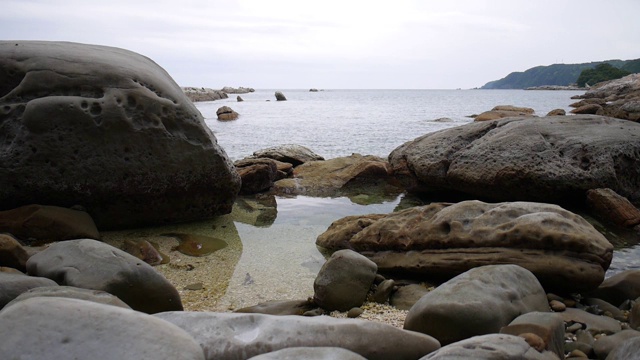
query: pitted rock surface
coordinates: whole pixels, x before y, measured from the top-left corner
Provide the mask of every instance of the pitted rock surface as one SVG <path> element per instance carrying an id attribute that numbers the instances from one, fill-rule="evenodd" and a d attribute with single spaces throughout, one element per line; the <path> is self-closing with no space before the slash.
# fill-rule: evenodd
<path id="1" fill-rule="evenodd" d="M 597 188 L 610 188 L 634 203 L 640 202 L 640 124 L 601 116 L 581 115 L 567 117 L 513 118 L 484 122 L 477 122 L 428 134 L 406 143 L 395 149 L 388 157 L 393 173 L 408 189 L 419 192 L 453 191 L 487 199 L 502 201 L 536 201 L 558 203 L 577 200 L 583 201 L 586 190 Z"/>
<path id="2" fill-rule="evenodd" d="M 583 218 L 556 205 L 527 202 L 520 202 L 491 204 L 478 201 L 466 201 L 455 204 L 437 203 L 408 209 L 386 215 L 379 214 L 350 216 L 336 221 L 315 241 L 317 245 L 329 250 L 351 249 L 365 255 L 376 263 L 380 272 L 392 272 L 410 275 L 450 278 L 474 267 L 495 264 L 517 264 L 533 272 L 546 289 L 559 289 L 565 291 L 578 291 L 594 289 L 600 285 L 612 259 L 613 247 L 608 240 Z"/>
<path id="3" fill-rule="evenodd" d="M 36 203 L 68 207 L 81 204 L 94 219 L 100 229 L 160 224 L 206 218 L 230 212 L 241 181 L 227 156 L 205 123 L 201 114 L 165 70 L 148 58 L 126 50 L 101 46 L 61 42 L 21 41 L 1 41 L 0 46 L 0 182 L 0 210 Z"/>

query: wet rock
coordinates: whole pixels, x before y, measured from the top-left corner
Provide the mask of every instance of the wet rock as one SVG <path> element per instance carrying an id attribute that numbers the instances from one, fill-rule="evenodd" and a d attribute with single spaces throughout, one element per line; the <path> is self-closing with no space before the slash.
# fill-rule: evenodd
<path id="1" fill-rule="evenodd" d="M 186 87 L 182 87 L 182 89 L 188 99 L 193 102 L 209 101 L 213 101 L 228 98 L 228 95 L 224 92 L 220 90 L 215 90 L 210 88 L 206 88 Z"/>
<path id="2" fill-rule="evenodd" d="M 606 334 L 612 334 L 621 331 L 621 327 L 619 322 L 609 317 L 603 316 L 598 316 L 579 309 L 572 308 L 568 308 L 563 312 L 555 313 L 562 317 L 565 322 L 571 322 L 585 324 L 586 326 L 586 330 L 590 332 L 594 335 L 603 333 Z"/>
<path id="3" fill-rule="evenodd" d="M 304 300 L 294 300 L 274 301 L 270 301 L 247 307 L 236 310 L 237 313 L 253 313 L 275 315 L 301 315 L 318 307 L 319 306 L 309 299 Z"/>
<path id="4" fill-rule="evenodd" d="M 254 159 L 246 159 L 239 161 L 234 164 L 242 180 L 242 184 L 240 192 L 242 194 L 253 194 L 269 190 L 273 185 L 278 176 L 278 167 L 276 161 L 268 158 L 256 158 Z"/>
<path id="5" fill-rule="evenodd" d="M 39 287 L 43 287 L 56 286 L 57 284 L 53 281 L 47 278 L 30 276 L 20 273 L 13 273 L 0 271 L 0 310 L 2 308 L 21 294 L 31 289 Z"/>
<path id="6" fill-rule="evenodd" d="M 434 203 L 385 215 L 376 214 L 351 216 L 335 221 L 316 241 L 317 245 L 328 250 L 351 249 L 365 255 L 376 263 L 380 272 L 392 272 L 404 275 L 415 275 L 448 279 L 474 267 L 492 264 L 517 264 L 533 272 L 546 289 L 556 289 L 575 292 L 594 289 L 601 283 L 612 258 L 613 247 L 606 238 L 581 217 L 555 205 L 525 202 L 501 203 L 491 204 L 478 201 L 466 201 L 455 204 L 445 203 Z"/>
<path id="7" fill-rule="evenodd" d="M 378 157 L 368 155 L 364 156 L 357 154 L 352 154 L 351 156 L 341 157 L 323 161 L 312 161 L 296 167 L 293 173 L 293 178 L 280 180 L 275 183 L 273 191 L 279 194 L 291 194 L 317 196 L 328 196 L 335 195 L 337 191 L 351 187 L 358 187 L 370 185 L 385 185 L 392 180 L 388 173 L 389 169 L 386 161 Z"/>
<path id="8" fill-rule="evenodd" d="M 26 271 L 26 263 L 29 257 L 29 255 L 19 242 L 12 236 L 7 234 L 0 234 L 0 266 L 14 268 L 23 272 Z"/>
<path id="9" fill-rule="evenodd" d="M 411 284 L 405 286 L 399 287 L 399 289 L 391 295 L 389 302 L 390 304 L 400 310 L 408 310 L 423 296 L 430 291 L 424 286 L 419 284 Z"/>
<path id="10" fill-rule="evenodd" d="M 555 314 L 546 312 L 531 312 L 517 317 L 508 325 L 500 329 L 500 333 L 520 336 L 523 334 L 534 334 L 542 341 L 541 348 L 537 348 L 538 351 L 548 350 L 554 353 L 561 358 L 564 356 L 564 332 L 565 328 L 563 319 L 559 316 Z M 540 345 L 540 343 L 535 344 Z"/>
<path id="11" fill-rule="evenodd" d="M 550 352 L 540 353 L 526 342 L 524 338 L 516 336 L 503 334 L 488 334 L 490 335 L 477 336 L 445 346 L 420 359 L 423 360 L 436 360 L 440 359 L 445 360 L 453 359 L 460 360 L 484 360 L 507 359 L 536 360 L 557 360 L 557 356 Z"/>
<path id="12" fill-rule="evenodd" d="M 62 207 L 38 205 L 29 205 L 5 211 L 0 211 L 0 232 L 7 232 L 20 239 L 27 244 L 36 244 L 73 239 L 82 238 L 100 239 L 100 235 L 92 218 L 85 212 Z"/>
<path id="13" fill-rule="evenodd" d="M 228 106 L 223 106 L 219 108 L 218 108 L 216 112 L 217 118 L 218 120 L 223 121 L 236 120 L 239 116 L 239 114 Z"/>
<path id="14" fill-rule="evenodd" d="M 393 173 L 407 189 L 418 192 L 435 193 L 453 191 L 471 196 L 501 201 L 524 200 L 558 203 L 568 201 L 583 201 L 585 192 L 590 189 L 608 187 L 635 203 L 640 201 L 640 138 L 640 124 L 633 122 L 598 116 L 581 115 L 569 117 L 541 117 L 532 122 L 522 117 L 486 122 L 476 122 L 428 134 L 406 143 L 395 149 L 388 157 Z"/>
<path id="15" fill-rule="evenodd" d="M 154 315 L 175 324 L 187 331 L 201 344 L 207 359 L 231 359 L 250 358 L 257 355 L 292 347 L 340 347 L 357 353 L 369 360 L 406 359 L 417 359 L 439 348 L 439 342 L 427 335 L 402 330 L 386 324 L 354 319 L 340 319 L 323 316 L 318 317 L 278 316 L 259 314 L 218 313 L 204 312 L 166 312 Z"/>
<path id="16" fill-rule="evenodd" d="M 539 282 L 531 272 L 517 265 L 491 265 L 472 269 L 446 282 L 425 295 L 409 310 L 404 323 L 404 329 L 420 332 L 434 337 L 443 345 L 469 338 L 473 336 L 499 332 L 502 327 L 507 325 L 521 314 L 536 311 L 549 312 L 546 296 Z"/>
<path id="17" fill-rule="evenodd" d="M 292 164 L 295 167 L 310 161 L 323 160 L 325 159 L 321 156 L 320 156 L 308 148 L 300 145 L 289 144 L 287 145 L 282 145 L 260 150 L 253 153 L 253 157 L 258 158 L 269 158 L 283 162 Z"/>
<path id="18" fill-rule="evenodd" d="M 169 258 L 167 255 L 163 254 L 154 246 L 146 240 L 133 241 L 133 240 L 126 239 L 123 243 L 123 248 L 122 250 L 130 254 L 152 266 L 163 264 L 169 262 Z"/>
<path id="19" fill-rule="evenodd" d="M 68 207 L 78 204 L 84 207 L 101 230 L 203 219 L 230 212 L 236 194 L 240 186 L 240 180 L 231 163 L 197 109 L 166 71 L 146 57 L 129 51 L 110 47 L 63 42 L 23 41 L 2 41 L 0 45 L 0 76 L 5 80 L 0 88 L 0 119 L 5 140 L 0 147 L 0 211 L 30 204 L 43 204 Z"/>
<path id="20" fill-rule="evenodd" d="M 179 243 L 180 244 L 171 250 L 176 250 L 186 255 L 196 257 L 200 257 L 208 255 L 223 248 L 227 247 L 228 243 L 221 239 L 214 237 L 205 235 L 186 233 L 165 233 L 160 236 L 174 237 L 178 239 Z"/>
<path id="21" fill-rule="evenodd" d="M 549 302 L 550 308 L 555 312 L 562 312 L 562 311 L 566 310 L 566 305 L 562 302 L 557 300 L 553 300 Z"/>
<path id="22" fill-rule="evenodd" d="M 232 216 L 234 220 L 247 224 L 259 227 L 269 226 L 273 224 L 277 217 L 277 202 L 274 195 L 258 194 L 254 196 L 242 196 L 237 199 L 232 212 Z"/>
<path id="23" fill-rule="evenodd" d="M 365 358 L 351 351 L 336 347 L 293 347 L 259 355 L 253 357 L 249 360 L 295 360 L 299 359 L 314 360 L 334 360 L 338 359 L 343 360 L 366 360 Z"/>
<path id="24" fill-rule="evenodd" d="M 149 265 L 137 258 L 121 250 L 95 240 L 87 239 L 81 239 L 55 243 L 46 249 L 32 256 L 27 263 L 27 270 L 30 275 L 46 277 L 55 281 L 59 284 L 88 289 L 101 290 L 115 295 L 135 310 L 150 313 L 177 310 L 182 310 L 182 304 L 177 290 L 160 274 Z"/>
<path id="25" fill-rule="evenodd" d="M 607 278 L 590 296 L 602 299 L 614 305 L 621 305 L 625 300 L 632 299 L 636 299 L 640 297 L 640 270 L 626 270 Z"/>
<path id="26" fill-rule="evenodd" d="M 330 311 L 336 310 L 345 311 L 363 304 L 374 280 L 377 269 L 376 264 L 362 255 L 350 250 L 341 250 L 335 252 L 321 268 L 314 282 L 314 302 L 324 309 Z"/>
<path id="27" fill-rule="evenodd" d="M 40 297 L 70 298 L 74 299 L 90 301 L 97 303 L 119 307 L 127 309 L 131 309 L 129 306 L 117 297 L 104 291 L 84 289 L 75 287 L 65 286 L 59 286 L 46 286 L 34 288 L 24 292 L 17 297 L 5 306 L 5 308 L 16 304 L 17 302 L 32 298 Z"/>
<path id="28" fill-rule="evenodd" d="M 274 94 L 277 101 L 285 101 L 287 100 L 283 93 L 279 91 L 276 91 L 275 94 Z"/>
<path id="29" fill-rule="evenodd" d="M 587 191 L 587 203 L 596 216 L 619 226 L 628 227 L 633 227 L 640 224 L 640 210 L 625 198 L 619 195 L 613 190 L 605 188 L 593 189 Z"/>
<path id="30" fill-rule="evenodd" d="M 84 359 L 96 356 L 104 360 L 129 359 L 159 359 L 204 360 L 203 351 L 190 335 L 173 324 L 143 313 L 114 306 L 76 299 L 47 297 L 38 297 L 21 301 L 0 312 L 0 321 L 3 325 L 0 338 L 0 352 L 4 358 L 11 359 L 25 358 L 32 359 Z"/>
<path id="31" fill-rule="evenodd" d="M 615 334 L 600 337 L 594 344 L 594 351 L 598 359 L 606 359 L 609 354 L 615 349 L 624 343 L 628 339 L 640 337 L 640 331 L 630 330 L 623 330 Z"/>

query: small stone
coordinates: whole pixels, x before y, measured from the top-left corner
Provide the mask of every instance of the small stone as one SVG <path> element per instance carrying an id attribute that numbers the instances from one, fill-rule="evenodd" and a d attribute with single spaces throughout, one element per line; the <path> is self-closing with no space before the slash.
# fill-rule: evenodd
<path id="1" fill-rule="evenodd" d="M 303 315 L 309 317 L 320 316 L 324 314 L 324 310 L 322 308 L 318 308 L 316 309 L 304 312 Z"/>
<path id="2" fill-rule="evenodd" d="M 362 308 L 358 307 L 354 307 L 347 312 L 347 317 L 350 318 L 356 318 L 360 316 L 364 311 Z"/>
<path id="3" fill-rule="evenodd" d="M 574 323 L 566 328 L 566 331 L 570 333 L 574 333 L 579 330 L 584 329 L 584 325 L 581 323 Z"/>
<path id="4" fill-rule="evenodd" d="M 517 336 L 519 336 L 525 339 L 525 340 L 528 344 L 539 352 L 543 352 L 546 348 L 546 345 L 544 340 L 539 336 L 533 333 L 524 333 L 519 335 Z"/>
<path id="5" fill-rule="evenodd" d="M 566 310 L 566 305 L 562 302 L 557 300 L 553 300 L 549 302 L 549 304 L 552 310 L 556 312 L 561 312 Z"/>
<path id="6" fill-rule="evenodd" d="M 583 352 L 577 349 L 575 349 L 569 353 L 569 357 L 586 358 L 588 358 L 588 356 Z"/>
<path id="7" fill-rule="evenodd" d="M 184 290 L 202 290 L 203 288 L 203 283 L 201 282 L 197 282 L 199 283 L 195 283 L 187 285 L 184 288 Z"/>
<path id="8" fill-rule="evenodd" d="M 562 302 L 564 299 L 562 297 L 552 293 L 548 293 L 547 296 L 548 301 L 550 302 L 554 300 Z"/>
<path id="9" fill-rule="evenodd" d="M 571 299 L 564 299 L 562 302 L 568 307 L 572 308 L 576 306 L 577 302 L 575 300 Z"/>

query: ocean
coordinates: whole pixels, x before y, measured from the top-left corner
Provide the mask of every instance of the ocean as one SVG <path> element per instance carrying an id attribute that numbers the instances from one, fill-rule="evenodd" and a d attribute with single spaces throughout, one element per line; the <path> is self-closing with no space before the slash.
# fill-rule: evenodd
<path id="1" fill-rule="evenodd" d="M 473 121 L 469 116 L 490 110 L 497 105 L 513 105 L 533 108 L 538 116 L 545 116 L 549 111 L 559 108 L 570 111 L 571 96 L 584 93 L 579 91 L 474 90 L 327 90 L 312 92 L 308 90 L 281 90 L 288 101 L 275 101 L 274 90 L 258 90 L 252 93 L 240 94 L 244 101 L 237 102 L 236 95 L 230 94 L 228 99 L 196 103 L 207 124 L 213 131 L 219 143 L 234 161 L 250 155 L 255 151 L 282 144 L 296 144 L 305 146 L 327 159 L 350 155 L 355 153 L 385 157 L 394 149 L 404 143 L 426 133 L 461 125 Z M 225 105 L 239 113 L 240 117 L 233 121 L 217 121 L 216 110 Z"/>

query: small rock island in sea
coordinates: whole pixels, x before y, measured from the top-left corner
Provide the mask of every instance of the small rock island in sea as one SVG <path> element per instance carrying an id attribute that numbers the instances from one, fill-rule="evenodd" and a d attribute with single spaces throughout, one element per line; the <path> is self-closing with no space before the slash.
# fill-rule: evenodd
<path id="1" fill-rule="evenodd" d="M 192 102 L 238 92 L 179 87 L 164 70 L 148 58 L 123 49 L 63 42 L 1 41 L 0 46 L 0 340 L 0 358 L 207 359 L 250 359 L 308 358 L 325 359 L 558 359 L 569 358 L 628 359 L 640 352 L 640 270 L 630 269 L 604 279 L 614 255 L 612 243 L 588 221 L 564 207 L 589 204 L 595 216 L 605 216 L 618 226 L 638 231 L 640 216 L 640 124 L 636 123 L 637 97 L 627 95 L 640 88 L 637 76 L 592 88 L 584 97 L 606 99 L 595 112 L 607 115 L 535 116 L 524 107 L 499 107 L 475 122 L 418 137 L 397 147 L 386 159 L 359 154 L 327 160 L 302 145 L 286 145 L 257 151 L 250 157 L 232 163 Z M 351 196 L 356 203 L 366 189 L 382 189 L 398 194 L 409 190 L 425 202 L 390 213 L 350 216 L 338 219 L 315 241 L 328 255 L 314 282 L 310 299 L 275 299 L 231 312 L 188 311 L 175 285 L 148 263 L 164 264 L 162 254 L 151 245 L 128 244 L 125 251 L 100 240 L 103 230 L 162 226 L 229 214 L 242 193 L 263 200 L 260 209 L 273 210 L 272 195 Z M 360 317 L 376 304 L 398 310 L 405 317 L 399 328 L 383 322 L 339 317 Z M 184 242 L 205 240 L 166 231 Z M 194 267 L 174 263 L 174 268 L 187 273 Z M 213 239 L 219 248 L 227 246 L 226 239 Z M 444 201 L 426 200 L 435 194 Z"/>

